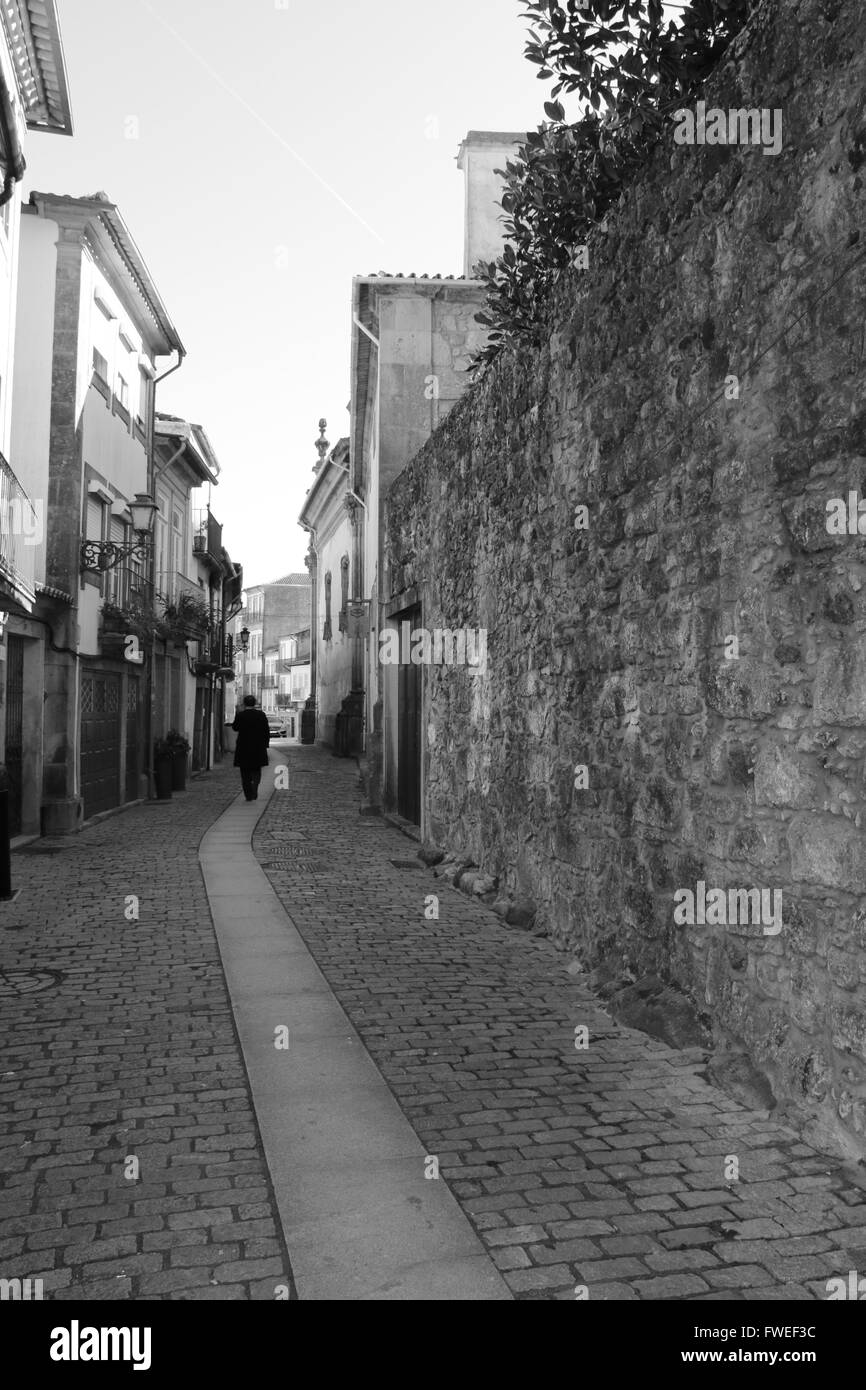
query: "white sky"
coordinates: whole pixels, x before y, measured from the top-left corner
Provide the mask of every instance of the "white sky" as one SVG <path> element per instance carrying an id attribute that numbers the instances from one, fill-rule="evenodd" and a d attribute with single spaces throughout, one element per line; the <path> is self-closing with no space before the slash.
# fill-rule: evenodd
<path id="1" fill-rule="evenodd" d="M 331 444 L 348 431 L 351 278 L 379 270 L 462 273 L 463 179 L 453 159 L 467 129 L 531 129 L 541 121 L 548 87 L 522 55 L 526 27 L 516 0 L 290 0 L 192 0 L 59 0 L 76 132 L 74 137 L 30 136 L 24 188 L 81 196 L 105 189 L 129 225 L 189 353 L 183 367 L 158 390 L 158 408 L 202 423 L 224 470 L 211 501 L 231 557 L 242 562 L 247 585 L 302 568 L 307 541 L 295 520 L 312 477 L 318 418 L 326 415 Z M 126 138 L 130 117 L 138 118 L 139 139 Z"/>

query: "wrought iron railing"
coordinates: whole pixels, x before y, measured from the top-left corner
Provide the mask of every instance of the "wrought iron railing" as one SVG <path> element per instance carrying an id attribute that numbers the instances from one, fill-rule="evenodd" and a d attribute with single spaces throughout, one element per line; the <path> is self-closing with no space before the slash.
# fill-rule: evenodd
<path id="1" fill-rule="evenodd" d="M 44 506 L 30 499 L 4 456 L 0 452 L 0 577 L 12 591 L 11 595 L 25 610 L 30 611 L 35 601 L 35 563 L 36 551 L 44 539 Z"/>
<path id="2" fill-rule="evenodd" d="M 222 565 L 222 527 L 213 516 L 209 508 L 196 510 L 193 514 L 193 523 L 194 527 L 193 548 L 195 554 L 211 559 L 217 565 Z"/>

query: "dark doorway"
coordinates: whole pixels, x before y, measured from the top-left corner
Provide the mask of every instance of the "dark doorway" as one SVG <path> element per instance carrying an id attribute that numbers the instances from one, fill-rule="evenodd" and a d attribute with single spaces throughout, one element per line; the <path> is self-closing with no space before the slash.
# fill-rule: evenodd
<path id="1" fill-rule="evenodd" d="M 119 805 L 121 800 L 120 773 L 121 761 L 120 722 L 120 704 L 121 682 L 119 675 L 100 672 L 85 672 L 81 679 L 81 783 L 85 819 Z"/>
<path id="2" fill-rule="evenodd" d="M 144 728 L 144 712 L 141 696 L 142 684 L 139 677 L 129 674 L 127 688 L 126 756 L 126 783 L 125 798 L 128 802 L 139 798 L 139 776 L 142 770 L 142 748 Z"/>
<path id="3" fill-rule="evenodd" d="M 399 814 L 412 824 L 420 826 L 422 666 L 402 661 L 398 668 L 398 706 L 397 809 Z M 400 624 L 406 623 L 410 632 L 421 625 L 421 610 L 419 606 L 398 615 Z"/>
<path id="4" fill-rule="evenodd" d="M 9 824 L 11 837 L 20 835 L 22 826 L 23 749 L 24 653 L 24 638 L 10 633 L 8 638 L 5 735 L 5 763 L 9 779 Z"/>
<path id="5" fill-rule="evenodd" d="M 196 686 L 192 746 L 192 768 L 196 771 L 206 769 L 206 742 L 204 733 L 206 692 L 202 686 Z"/>

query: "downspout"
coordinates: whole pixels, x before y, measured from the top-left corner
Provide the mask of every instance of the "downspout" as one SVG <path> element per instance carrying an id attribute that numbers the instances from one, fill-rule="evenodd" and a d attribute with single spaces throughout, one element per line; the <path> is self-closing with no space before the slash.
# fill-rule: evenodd
<path id="1" fill-rule="evenodd" d="M 367 512 L 367 504 L 358 496 L 347 482 L 347 495 L 349 496 Z M 350 469 L 348 464 L 333 464 L 347 475 L 347 480 L 350 475 Z"/>

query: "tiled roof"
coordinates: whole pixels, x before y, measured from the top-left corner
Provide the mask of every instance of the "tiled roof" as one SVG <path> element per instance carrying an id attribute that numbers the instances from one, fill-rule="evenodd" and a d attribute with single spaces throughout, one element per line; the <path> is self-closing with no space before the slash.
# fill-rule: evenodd
<path id="1" fill-rule="evenodd" d="M 272 585 L 298 586 L 298 585 L 309 586 L 311 581 L 309 572 L 302 573 L 291 573 L 283 576 L 271 582 Z"/>
<path id="2" fill-rule="evenodd" d="M 380 270 L 369 274 L 366 278 L 371 279 L 379 278 L 392 279 L 414 279 L 440 281 L 458 281 L 467 279 L 464 275 L 445 275 L 425 273 L 419 276 L 414 272 L 407 273 L 399 272 L 393 273 Z"/>
<path id="3" fill-rule="evenodd" d="M 5 33 L 23 103 L 26 123 L 30 130 L 55 132 L 70 135 L 73 131 L 68 83 L 57 9 L 57 0 L 0 0 L 0 21 Z"/>
<path id="4" fill-rule="evenodd" d="M 80 198 L 68 194 L 60 195 L 36 191 L 31 192 L 30 204 L 41 215 L 51 217 L 55 211 L 67 210 L 87 217 L 95 231 L 99 230 L 122 263 L 126 273 L 137 287 L 164 339 L 164 356 L 176 350 L 186 356 L 186 351 L 171 320 L 143 258 L 118 208 L 102 189 L 94 194 Z"/>

